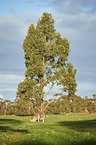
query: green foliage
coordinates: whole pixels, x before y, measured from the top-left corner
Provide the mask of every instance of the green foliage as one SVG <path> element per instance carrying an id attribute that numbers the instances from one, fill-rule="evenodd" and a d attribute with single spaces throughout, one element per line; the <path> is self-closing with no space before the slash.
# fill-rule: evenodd
<path id="1" fill-rule="evenodd" d="M 47 114 L 55 114 L 72 113 L 84 113 L 89 114 L 95 113 L 96 115 L 96 100 L 94 100 L 94 97 L 91 99 L 87 97 L 83 98 L 82 98 L 79 96 L 74 95 L 68 96 L 69 95 L 64 95 L 56 99 L 49 99 L 47 102 L 45 99 L 44 106 L 44 107 L 48 106 L 47 107 L 44 113 Z M 0 114 L 5 115 L 31 115 L 36 113 L 37 112 L 37 108 L 36 106 L 40 105 L 40 101 L 39 99 L 37 100 L 34 98 L 29 98 L 29 96 L 24 97 L 21 92 L 22 97 L 14 100 L 14 102 L 9 101 L 11 100 L 0 101 Z"/>
<path id="2" fill-rule="evenodd" d="M 42 37 L 45 38 L 45 39 L 47 42 L 53 38 L 51 37 L 54 37 L 55 30 L 54 27 L 54 22 L 55 22 L 53 18 L 52 19 L 52 15 L 47 13 L 43 13 L 43 17 L 42 15 L 41 19 L 39 19 L 37 23 L 37 27 L 36 27 L 39 31 Z"/>
<path id="3" fill-rule="evenodd" d="M 76 72 L 76 70 L 73 70 L 73 67 L 71 63 L 67 63 L 70 50 L 69 41 L 65 38 L 61 38 L 61 36 L 59 32 L 58 34 L 54 28 L 54 19 L 53 19 L 51 14 L 45 13 L 43 13 L 42 17 L 38 20 L 36 28 L 32 23 L 29 27 L 27 35 L 23 43 L 23 47 L 25 54 L 25 62 L 26 66 L 25 79 L 23 82 L 18 85 L 17 98 L 27 98 L 31 99 L 33 104 L 37 105 L 38 104 L 37 110 L 42 112 L 44 109 L 44 103 L 46 100 L 45 92 L 44 91 L 44 87 L 50 84 L 50 89 L 56 84 L 63 87 L 61 92 L 68 91 L 69 96 L 75 93 L 76 91 L 76 86 L 77 86 L 75 78 Z M 59 95 L 58 93 L 57 96 Z"/>
<path id="4" fill-rule="evenodd" d="M 57 114 L 68 113 L 87 113 L 85 114 L 92 113 L 96 113 L 96 104 L 93 97 L 93 99 L 91 99 L 87 98 L 87 100 L 83 98 L 82 98 L 79 96 L 74 95 L 68 96 L 69 95 L 66 95 L 62 96 L 57 99 L 56 99 L 50 104 L 49 105 L 45 112 L 46 114 L 50 114 L 54 113 L 52 114 L 57 113 L 55 114 L 59 113 Z"/>

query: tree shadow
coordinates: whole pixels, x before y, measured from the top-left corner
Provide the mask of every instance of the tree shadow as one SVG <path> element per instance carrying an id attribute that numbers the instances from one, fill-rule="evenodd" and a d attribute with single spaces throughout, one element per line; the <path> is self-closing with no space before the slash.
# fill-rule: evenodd
<path id="1" fill-rule="evenodd" d="M 26 140 L 21 142 L 16 142 L 9 144 L 12 145 L 54 145 L 51 143 L 47 143 L 42 141 L 36 140 L 37 141 L 28 140 L 30 141 Z"/>
<path id="2" fill-rule="evenodd" d="M 18 124 L 23 122 L 21 120 L 9 119 L 0 119 L 0 124 L 13 124 L 18 123 Z"/>
<path id="3" fill-rule="evenodd" d="M 73 145 L 73 144 L 78 145 L 96 145 L 96 140 L 94 139 L 87 139 L 85 140 L 84 140 L 80 142 L 76 142 L 70 143 Z"/>
<path id="4" fill-rule="evenodd" d="M 15 115 L 18 116 L 22 117 L 31 116 L 35 116 L 33 115 Z"/>
<path id="5" fill-rule="evenodd" d="M 56 142 L 52 143 L 48 143 L 44 141 L 36 140 L 25 140 L 21 141 L 17 142 L 19 141 L 13 142 L 11 144 L 11 141 L 9 145 L 54 145 L 52 144 L 56 145 L 54 144 L 59 145 L 96 145 L 96 139 L 88 139 L 80 141 L 69 141 L 68 139 L 64 139 L 61 143 L 54 143 Z"/>
<path id="6" fill-rule="evenodd" d="M 16 132 L 25 133 L 29 133 L 29 131 L 28 130 L 18 129 L 12 129 L 11 127 L 7 126 L 0 126 L 0 132 Z"/>
<path id="7" fill-rule="evenodd" d="M 12 125 L 13 123 L 14 126 L 22 124 L 22 121 L 13 119 L 0 119 L 0 132 L 16 132 L 25 133 L 29 133 L 29 131 L 28 130 L 18 129 L 14 129 L 10 127 L 10 123 Z M 5 126 L 5 124 L 6 124 L 6 125 Z M 4 125 L 4 126 L 3 127 L 3 125 Z M 9 125 L 9 126 L 8 127 L 8 125 Z"/>
<path id="8" fill-rule="evenodd" d="M 67 126 L 68 128 L 80 131 L 85 131 L 90 129 L 94 129 L 95 131 L 96 127 L 96 120 L 95 119 L 93 120 L 88 120 L 74 121 L 67 121 L 59 122 L 57 123 L 61 126 Z"/>

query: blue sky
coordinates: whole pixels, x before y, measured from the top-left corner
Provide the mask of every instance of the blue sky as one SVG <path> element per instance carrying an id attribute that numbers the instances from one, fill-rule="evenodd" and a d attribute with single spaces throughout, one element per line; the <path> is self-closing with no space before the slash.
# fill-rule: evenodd
<path id="1" fill-rule="evenodd" d="M 79 96 L 84 97 L 86 96 L 91 97 L 96 93 L 96 0 L 46 0 L 48 1 L 42 0 L 0 0 L 0 95 L 3 99 L 7 99 L 14 100 L 16 96 L 17 86 L 18 88 L 18 83 L 24 80 L 25 67 L 24 60 L 24 52 L 22 48 L 23 41 L 27 33 L 28 27 L 31 23 L 32 24 L 36 25 L 37 21 L 42 15 L 43 12 L 47 12 L 52 14 L 55 21 L 55 27 L 57 32 L 60 32 L 61 35 L 69 40 L 70 44 L 71 51 L 69 56 L 69 60 L 73 65 L 75 70 L 77 68 L 76 80 L 78 85 L 76 94 Z"/>

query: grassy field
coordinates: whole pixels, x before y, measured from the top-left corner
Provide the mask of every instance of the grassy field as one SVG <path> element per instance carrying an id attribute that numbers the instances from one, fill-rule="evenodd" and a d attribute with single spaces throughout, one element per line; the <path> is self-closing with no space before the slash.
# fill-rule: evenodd
<path id="1" fill-rule="evenodd" d="M 96 145 L 96 115 L 72 114 L 64 114 L 60 115 L 46 115 L 44 124 L 43 122 L 29 122 L 29 116 L 19 116 L 12 115 L 3 116 L 5 115 L 0 115 L 0 145 L 34 145 L 32 144 L 41 145 Z"/>

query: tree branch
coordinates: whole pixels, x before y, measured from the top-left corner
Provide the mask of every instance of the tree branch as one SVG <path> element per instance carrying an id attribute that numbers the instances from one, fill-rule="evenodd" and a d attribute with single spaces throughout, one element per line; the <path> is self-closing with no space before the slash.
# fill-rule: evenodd
<path id="1" fill-rule="evenodd" d="M 53 86 L 51 86 L 45 97 L 46 98 L 42 101 L 44 102 L 46 99 L 49 93 Z"/>
<path id="2" fill-rule="evenodd" d="M 48 71 L 50 71 L 50 67 L 49 70 L 48 69 L 44 74 L 44 75 L 48 73 Z"/>
<path id="3" fill-rule="evenodd" d="M 63 90 L 62 92 L 53 98 L 46 106 L 43 110 L 44 111 L 48 106 L 58 95 L 62 94 Z"/>
<path id="4" fill-rule="evenodd" d="M 46 99 L 49 93 L 55 84 L 57 83 L 57 80 L 54 84 L 54 85 L 52 85 L 46 95 L 44 101 L 43 99 L 43 103 Z"/>
<path id="5" fill-rule="evenodd" d="M 43 110 L 44 111 L 48 106 L 57 96 L 55 96 L 46 106 Z"/>
<path id="6" fill-rule="evenodd" d="M 38 109 L 35 105 L 35 109 L 37 109 L 40 113 L 40 109 Z"/>

